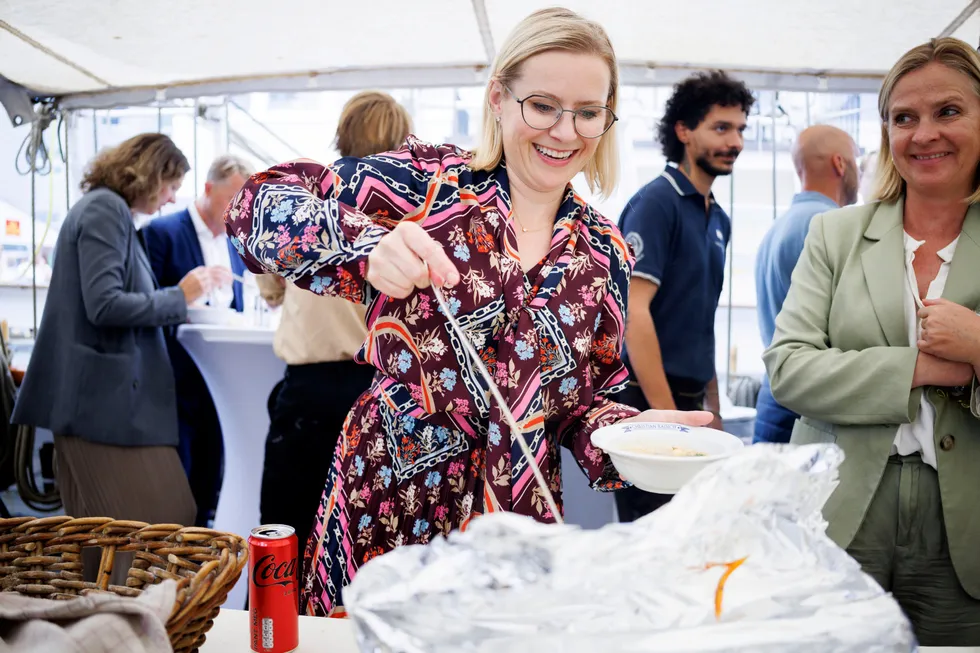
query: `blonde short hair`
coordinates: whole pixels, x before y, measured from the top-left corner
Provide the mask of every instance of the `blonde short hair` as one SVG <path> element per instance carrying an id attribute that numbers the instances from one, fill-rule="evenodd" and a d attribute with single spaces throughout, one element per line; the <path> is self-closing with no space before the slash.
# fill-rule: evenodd
<path id="1" fill-rule="evenodd" d="M 246 179 L 252 175 L 254 171 L 250 164 L 240 157 L 230 154 L 225 154 L 214 159 L 208 171 L 206 181 L 213 183 L 219 183 L 227 180 L 236 174 Z"/>
<path id="2" fill-rule="evenodd" d="M 970 78 L 976 94 L 980 97 L 980 54 L 967 42 L 951 37 L 933 39 L 906 52 L 892 68 L 884 79 L 879 96 L 878 106 L 881 119 L 881 146 L 879 150 L 874 198 L 884 201 L 897 201 L 905 192 L 905 182 L 894 163 L 888 133 L 889 117 L 888 113 L 891 97 L 897 84 L 904 76 L 935 61 Z M 969 204 L 980 202 L 980 187 L 975 176 L 975 186 L 973 194 L 966 200 Z"/>
<path id="3" fill-rule="evenodd" d="M 606 104 L 615 114 L 618 95 L 618 67 L 614 50 L 607 34 L 599 24 L 565 8 L 550 8 L 537 11 L 520 22 L 510 34 L 497 54 L 490 73 L 490 80 L 508 86 L 520 77 L 522 64 L 531 57 L 545 52 L 557 50 L 598 56 L 609 66 L 610 82 Z M 595 153 L 583 171 L 590 188 L 594 191 L 599 190 L 603 196 L 610 196 L 618 181 L 618 155 L 614 125 L 602 137 Z M 485 94 L 482 136 L 470 165 L 475 170 L 492 170 L 499 165 L 503 157 L 503 140 L 500 126 L 494 119 L 491 102 L 491 82 Z"/>
<path id="4" fill-rule="evenodd" d="M 396 149 L 404 143 L 411 130 L 411 119 L 406 109 L 390 95 L 381 91 L 372 90 L 361 92 L 352 97 L 343 107 L 336 134 L 336 147 L 342 157 L 363 157 Z"/>

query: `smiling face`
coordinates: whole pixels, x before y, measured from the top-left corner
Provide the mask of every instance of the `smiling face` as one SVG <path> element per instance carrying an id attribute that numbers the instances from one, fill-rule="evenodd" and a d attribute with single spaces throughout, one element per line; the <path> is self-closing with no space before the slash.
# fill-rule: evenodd
<path id="1" fill-rule="evenodd" d="M 972 194 L 980 155 L 980 100 L 972 80 L 964 74 L 937 62 L 932 62 L 907 74 L 898 81 L 889 99 L 887 133 L 895 168 L 907 185 L 908 191 L 928 196 L 965 198 Z"/>
<path id="2" fill-rule="evenodd" d="M 524 103 L 524 115 L 521 104 L 515 100 L 534 95 L 546 98 L 566 109 L 576 109 L 607 105 L 611 75 L 607 64 L 597 56 L 560 51 L 550 51 L 533 56 L 522 63 L 520 75 L 505 87 L 498 81 L 494 81 L 490 96 L 491 106 L 500 123 L 505 158 L 509 177 L 527 190 L 539 193 L 551 193 L 563 190 L 572 179 L 583 170 L 595 153 L 602 138 L 584 138 L 575 131 L 572 113 L 563 113 L 558 122 L 548 129 L 533 129 L 524 119 L 525 114 L 534 123 L 533 112 L 548 111 L 548 102 L 536 103 L 533 97 Z M 578 118 L 580 126 L 584 130 L 584 118 Z"/>
<path id="3" fill-rule="evenodd" d="M 714 105 L 695 129 L 690 129 L 682 123 L 677 123 L 676 132 L 679 140 L 684 144 L 687 157 L 692 160 L 706 173 L 712 177 L 716 177 L 731 174 L 735 161 L 744 147 L 744 133 L 747 123 L 746 113 L 741 106 L 726 106 Z"/>

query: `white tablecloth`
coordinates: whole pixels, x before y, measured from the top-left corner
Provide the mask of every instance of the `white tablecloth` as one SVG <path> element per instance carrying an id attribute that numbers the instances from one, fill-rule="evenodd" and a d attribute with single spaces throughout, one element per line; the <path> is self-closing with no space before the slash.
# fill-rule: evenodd
<path id="1" fill-rule="evenodd" d="M 269 424 L 267 401 L 271 390 L 283 376 L 285 364 L 274 355 L 272 348 L 274 327 L 257 327 L 190 324 L 179 327 L 177 337 L 198 366 L 214 400 L 222 430 L 225 462 L 223 482 L 213 528 L 247 537 L 251 529 L 259 525 L 259 501 L 265 442 Z M 233 607 L 244 607 L 247 594 L 246 579 L 244 575 L 230 593 L 225 605 Z"/>
<path id="2" fill-rule="evenodd" d="M 344 619 L 331 619 L 300 616 L 299 621 L 299 647 L 295 653 L 359 653 L 351 622 Z M 222 609 L 199 653 L 250 653 L 248 615 L 246 611 Z M 918 650 L 922 653 L 980 653 L 980 647 L 951 648 L 947 647 L 922 647 Z"/>

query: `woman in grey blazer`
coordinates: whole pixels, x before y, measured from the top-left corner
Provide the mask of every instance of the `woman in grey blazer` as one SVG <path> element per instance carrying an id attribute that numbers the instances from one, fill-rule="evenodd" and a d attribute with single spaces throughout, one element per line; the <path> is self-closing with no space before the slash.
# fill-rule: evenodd
<path id="1" fill-rule="evenodd" d="M 34 349 L 11 421 L 47 428 L 54 432 L 58 483 L 67 514 L 77 517 L 102 516 L 159 523 L 193 524 L 196 508 L 176 450 L 178 438 L 174 381 L 161 327 L 185 322 L 188 304 L 206 292 L 216 274 L 202 267 L 190 272 L 177 287 L 158 289 L 137 233 L 132 213 L 152 214 L 173 200 L 189 165 L 184 155 L 165 134 L 141 134 L 98 154 L 90 164 L 81 185 L 84 195 L 70 210 L 60 230 L 56 246 L 56 261 Z"/>

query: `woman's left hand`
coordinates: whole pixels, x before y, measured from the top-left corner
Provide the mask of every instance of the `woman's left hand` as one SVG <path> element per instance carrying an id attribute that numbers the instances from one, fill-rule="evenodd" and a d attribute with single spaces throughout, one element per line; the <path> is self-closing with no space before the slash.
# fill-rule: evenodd
<path id="1" fill-rule="evenodd" d="M 968 363 L 980 368 L 980 315 L 965 307 L 945 299 L 928 299 L 923 302 L 925 307 L 918 312 L 921 323 L 921 332 L 917 345 L 920 351 L 954 362 Z"/>
<path id="2" fill-rule="evenodd" d="M 710 424 L 713 420 L 714 416 L 711 412 L 705 411 L 650 410 L 647 410 L 635 416 L 620 421 L 619 423 L 660 422 L 675 423 L 690 426 L 705 426 Z"/>

